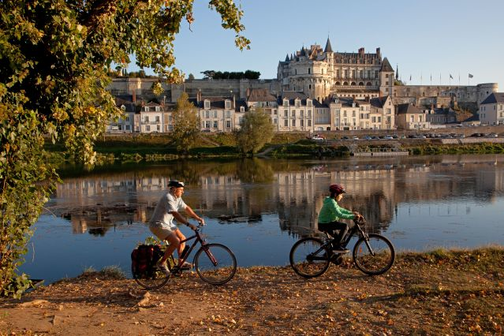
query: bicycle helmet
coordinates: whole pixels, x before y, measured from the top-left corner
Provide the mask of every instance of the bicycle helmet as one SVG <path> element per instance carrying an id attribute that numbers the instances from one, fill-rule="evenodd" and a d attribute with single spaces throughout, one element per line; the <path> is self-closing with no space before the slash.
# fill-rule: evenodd
<path id="1" fill-rule="evenodd" d="M 343 186 L 338 184 L 332 184 L 331 186 L 330 184 L 329 190 L 331 194 L 335 194 L 340 195 L 338 194 L 346 193 L 346 192 Z"/>
<path id="2" fill-rule="evenodd" d="M 173 187 L 177 188 L 184 187 L 184 182 L 182 182 L 175 180 L 170 180 L 168 184 L 168 187 Z"/>

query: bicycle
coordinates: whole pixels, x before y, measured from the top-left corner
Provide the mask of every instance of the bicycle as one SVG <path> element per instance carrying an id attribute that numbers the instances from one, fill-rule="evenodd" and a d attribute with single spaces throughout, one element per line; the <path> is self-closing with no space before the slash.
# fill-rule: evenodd
<path id="1" fill-rule="evenodd" d="M 354 220 L 355 225 L 351 228 L 340 244 L 345 249 L 353 236 L 359 237 L 353 248 L 352 258 L 354 263 L 359 270 L 368 275 L 379 275 L 385 273 L 393 266 L 395 259 L 395 250 L 393 245 L 390 240 L 379 234 L 364 232 L 365 219 Z M 342 263 L 343 259 L 343 255 L 349 252 L 345 252 L 337 253 L 332 250 L 333 243 L 338 243 L 326 233 L 327 238 L 323 240 L 319 238 L 311 237 L 303 238 L 296 242 L 291 249 L 289 257 L 291 266 L 298 275 L 307 278 L 317 277 L 321 275 L 328 269 L 330 262 L 338 265 Z"/>
<path id="2" fill-rule="evenodd" d="M 223 285 L 233 278 L 237 270 L 237 263 L 236 258 L 232 251 L 223 244 L 215 243 L 207 243 L 201 232 L 202 225 L 199 223 L 195 230 L 195 234 L 183 240 L 182 242 L 187 242 L 194 239 L 191 247 L 187 246 L 176 264 L 172 255 L 168 260 L 167 265 L 171 274 L 166 274 L 161 270 L 156 267 L 156 263 L 164 254 L 160 247 L 154 252 L 152 258 L 145 269 L 141 269 L 132 262 L 132 271 L 133 277 L 138 284 L 146 289 L 156 289 L 160 288 L 166 284 L 171 276 L 180 276 L 185 269 L 182 266 L 198 243 L 201 245 L 195 254 L 193 264 L 197 273 L 202 280 L 213 285 Z"/>

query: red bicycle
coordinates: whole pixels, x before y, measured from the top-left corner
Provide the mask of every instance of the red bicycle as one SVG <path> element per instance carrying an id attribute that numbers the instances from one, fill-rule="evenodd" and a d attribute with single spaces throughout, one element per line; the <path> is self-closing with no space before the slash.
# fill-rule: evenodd
<path id="1" fill-rule="evenodd" d="M 198 243 L 201 245 L 194 256 L 193 264 L 197 273 L 202 280 L 213 285 L 223 285 L 233 278 L 237 269 L 237 263 L 236 258 L 232 251 L 223 244 L 215 243 L 207 243 L 201 232 L 202 225 L 198 224 L 194 235 L 187 238 L 181 242 L 194 241 L 190 247 L 187 246 L 177 264 L 172 256 L 168 259 L 167 264 L 171 274 L 166 274 L 161 270 L 156 267 L 156 263 L 164 254 L 163 248 L 159 245 L 141 245 L 132 252 L 132 271 L 133 277 L 138 284 L 146 289 L 155 289 L 160 288 L 166 284 L 171 276 L 178 276 L 185 270 L 182 266 Z M 138 249 L 144 246 L 148 246 L 153 250 L 145 262 L 139 262 L 134 259 L 133 255 L 138 253 Z"/>

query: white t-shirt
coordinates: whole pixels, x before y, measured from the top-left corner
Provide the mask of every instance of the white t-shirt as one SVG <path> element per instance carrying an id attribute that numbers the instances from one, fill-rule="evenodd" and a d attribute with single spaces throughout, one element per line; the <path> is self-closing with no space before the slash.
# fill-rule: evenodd
<path id="1" fill-rule="evenodd" d="M 169 192 L 163 195 L 156 206 L 153 214 L 149 222 L 149 225 L 164 228 L 174 229 L 177 227 L 173 221 L 174 217 L 170 212 L 176 211 L 185 210 L 187 206 L 184 201 L 180 198 L 176 198 Z"/>

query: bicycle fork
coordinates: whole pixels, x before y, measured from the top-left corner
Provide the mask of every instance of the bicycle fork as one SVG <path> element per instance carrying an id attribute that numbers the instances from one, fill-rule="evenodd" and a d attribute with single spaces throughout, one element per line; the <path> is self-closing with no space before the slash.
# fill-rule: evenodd
<path id="1" fill-rule="evenodd" d="M 208 248 L 205 243 L 203 246 L 202 244 L 202 248 L 206 254 L 209 258 L 213 265 L 216 266 L 218 265 L 218 261 L 217 260 L 211 252 L 209 248 Z"/>

